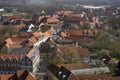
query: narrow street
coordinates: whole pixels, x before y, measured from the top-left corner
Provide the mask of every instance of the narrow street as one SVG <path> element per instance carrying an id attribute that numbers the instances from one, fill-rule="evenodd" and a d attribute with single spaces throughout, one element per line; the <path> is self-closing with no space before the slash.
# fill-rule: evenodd
<path id="1" fill-rule="evenodd" d="M 40 49 L 36 49 L 39 50 L 38 52 L 39 52 L 40 57 L 38 65 L 36 66 L 37 68 L 37 72 L 36 70 L 35 76 L 36 74 L 39 79 L 40 80 L 46 80 L 46 75 L 47 77 L 46 72 L 47 74 L 46 69 L 48 63 L 47 62 L 47 58 L 45 54 L 44 56 L 42 52 L 41 54 L 40 51 Z"/>

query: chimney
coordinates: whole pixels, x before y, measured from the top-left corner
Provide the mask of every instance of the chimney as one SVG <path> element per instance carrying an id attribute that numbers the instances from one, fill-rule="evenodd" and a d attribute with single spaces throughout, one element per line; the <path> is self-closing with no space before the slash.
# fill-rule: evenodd
<path id="1" fill-rule="evenodd" d="M 76 43 L 76 47 L 78 47 L 79 46 L 77 40 Z"/>

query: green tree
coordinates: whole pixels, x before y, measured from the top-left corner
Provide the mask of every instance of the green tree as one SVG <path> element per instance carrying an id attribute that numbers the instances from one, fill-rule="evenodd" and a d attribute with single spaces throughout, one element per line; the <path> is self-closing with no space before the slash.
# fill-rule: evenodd
<path id="1" fill-rule="evenodd" d="M 90 29 L 90 24 L 89 23 L 85 23 L 80 27 L 83 29 Z"/>

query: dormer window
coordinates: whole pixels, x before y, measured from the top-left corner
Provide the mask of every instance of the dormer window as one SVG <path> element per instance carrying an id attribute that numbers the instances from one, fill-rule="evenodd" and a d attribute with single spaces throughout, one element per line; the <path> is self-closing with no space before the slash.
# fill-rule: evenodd
<path id="1" fill-rule="evenodd" d="M 17 62 L 17 59 L 15 58 L 14 57 L 13 62 Z"/>
<path id="2" fill-rule="evenodd" d="M 5 62 L 8 62 L 9 64 L 10 60 L 9 58 L 5 60 L 7 61 Z"/>

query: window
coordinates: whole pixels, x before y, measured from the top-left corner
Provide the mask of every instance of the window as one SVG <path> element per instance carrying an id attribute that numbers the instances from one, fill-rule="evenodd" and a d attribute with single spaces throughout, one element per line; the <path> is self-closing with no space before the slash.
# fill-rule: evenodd
<path id="1" fill-rule="evenodd" d="M 17 59 L 15 58 L 14 57 L 13 62 L 17 62 Z"/>
<path id="2" fill-rule="evenodd" d="M 0 66 L 1 67 L 4 65 L 1 63 Z"/>
<path id="3" fill-rule="evenodd" d="M 26 59 L 25 57 L 27 63 L 29 60 L 26 56 Z"/>
<path id="4" fill-rule="evenodd" d="M 26 65 L 31 66 L 31 62 L 30 61 L 26 63 L 28 64 Z"/>
<path id="5" fill-rule="evenodd" d="M 13 64 L 11 64 L 11 67 L 13 67 Z"/>
<path id="6" fill-rule="evenodd" d="M 14 64 L 14 68 L 15 67 L 18 65 Z"/>
<path id="7" fill-rule="evenodd" d="M 16 65 L 19 66 L 19 63 Z"/>
<path id="8" fill-rule="evenodd" d="M 25 58 L 23 58 L 22 61 L 25 61 Z"/>
<path id="9" fill-rule="evenodd" d="M 25 62 L 22 62 L 22 65 L 25 65 Z"/>
<path id="10" fill-rule="evenodd" d="M 0 58 L 0 62 L 3 62 L 2 58 Z"/>
<path id="11" fill-rule="evenodd" d="M 7 57 L 6 62 L 8 62 L 9 64 L 10 61 L 9 57 L 8 59 Z"/>
<path id="12" fill-rule="evenodd" d="M 8 67 L 10 67 L 10 64 L 8 62 Z"/>
<path id="13" fill-rule="evenodd" d="M 6 67 L 6 64 L 4 62 L 4 67 Z"/>

